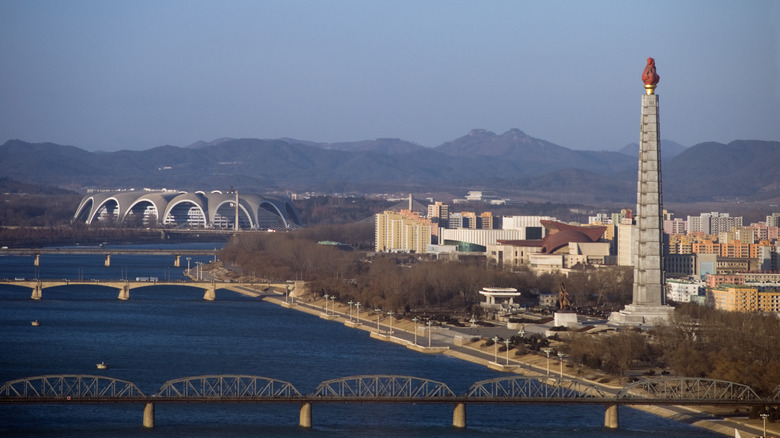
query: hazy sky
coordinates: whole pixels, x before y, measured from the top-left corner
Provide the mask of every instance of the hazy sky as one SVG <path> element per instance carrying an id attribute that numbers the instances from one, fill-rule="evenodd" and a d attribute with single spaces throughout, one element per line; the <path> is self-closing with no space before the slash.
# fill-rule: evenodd
<path id="1" fill-rule="evenodd" d="M 311 0 L 248 1 L 144 0 L 0 0 L 0 143 L 10 139 L 75 145 L 90 150 L 146 149 L 165 144 L 181 146 L 222 137 L 291 138 L 332 143 L 394 136 L 426 146 L 436 146 L 481 127 L 500 134 L 512 128 L 572 149 L 613 150 L 638 140 L 640 103 L 643 90 L 641 75 L 648 55 L 657 59 L 662 136 L 687 146 L 706 141 L 730 142 L 736 139 L 780 140 L 780 1 L 716 0 L 603 1 Z"/>

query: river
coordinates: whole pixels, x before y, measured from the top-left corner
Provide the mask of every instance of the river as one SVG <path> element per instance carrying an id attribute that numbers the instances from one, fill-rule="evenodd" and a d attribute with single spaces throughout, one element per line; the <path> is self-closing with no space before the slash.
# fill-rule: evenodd
<path id="1" fill-rule="evenodd" d="M 118 301 L 116 290 L 95 286 L 68 286 L 44 290 L 41 301 L 30 300 L 30 290 L 12 286 L 0 286 L 0 382 L 31 376 L 54 374 L 97 374 L 133 382 L 146 394 L 153 394 L 166 380 L 205 374 L 241 374 L 265 376 L 291 382 L 301 393 L 312 393 L 320 381 L 346 376 L 365 374 L 410 375 L 445 382 L 456 393 L 464 393 L 473 382 L 503 375 L 478 365 L 445 356 L 416 353 L 401 346 L 371 339 L 367 332 L 224 290 L 217 290 L 216 301 L 204 301 L 200 289 L 156 286 L 132 291 L 129 301 Z M 620 409 L 620 429 L 603 429 L 604 406 L 515 406 L 467 405 L 467 429 L 452 429 L 452 405 L 313 405 L 313 430 L 301 430 L 298 425 L 299 405 L 157 405 L 154 430 L 142 428 L 142 405 L 54 405 L 0 405 L 0 436 L 13 437 L 247 437 L 252 436 L 293 437 L 493 437 L 501 435 L 528 437 L 715 437 L 720 435 L 628 408 Z M 112 267 L 103 267 L 103 256 L 41 256 L 40 268 L 35 268 L 31 257 L 0 256 L 0 278 L 116 279 L 154 276 L 172 280 L 183 279 L 182 268 L 174 268 L 172 257 L 112 256 Z M 184 244 L 176 248 L 214 248 L 214 244 Z M 104 360 L 112 367 L 99 372 L 94 365 Z M 42 322 L 39 327 L 30 326 L 33 319 Z M 191 262 L 210 260 L 206 255 Z"/>

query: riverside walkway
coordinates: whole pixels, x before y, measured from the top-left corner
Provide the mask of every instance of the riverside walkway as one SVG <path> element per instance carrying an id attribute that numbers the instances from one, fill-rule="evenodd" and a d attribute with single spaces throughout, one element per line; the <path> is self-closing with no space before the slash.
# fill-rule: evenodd
<path id="1" fill-rule="evenodd" d="M 283 286 L 268 289 L 263 299 L 285 307 L 291 308 L 368 332 L 372 338 L 402 345 L 419 352 L 434 354 L 442 354 L 488 367 L 495 370 L 532 377 L 544 376 L 575 377 L 568 370 L 564 373 L 562 363 L 554 364 L 554 369 L 550 369 L 550 358 L 545 359 L 536 357 L 509 358 L 495 351 L 485 351 L 470 344 L 469 339 L 475 335 L 473 329 L 433 327 L 402 320 L 396 320 L 391 316 L 375 309 L 360 310 L 359 303 L 342 303 L 319 299 L 313 300 L 288 297 Z M 730 415 L 724 417 L 711 412 L 733 412 L 732 406 L 719 408 L 712 404 L 697 405 L 677 403 L 651 403 L 647 404 L 631 404 L 634 408 L 660 416 L 686 422 L 696 426 L 733 437 L 735 430 L 740 430 L 745 437 L 761 434 L 760 421 L 736 418 Z M 607 394 L 615 395 L 623 389 L 621 385 L 595 383 L 592 376 L 581 380 L 591 383 Z M 618 427 L 618 403 L 609 407 L 605 413 L 605 427 Z M 497 328 L 478 329 L 482 336 L 492 337 L 496 335 L 506 337 L 514 335 L 516 331 Z M 773 423 L 766 425 L 771 436 L 780 436 L 780 425 Z M 773 393 L 772 404 L 777 407 L 780 394 L 780 386 Z"/>
<path id="2" fill-rule="evenodd" d="M 749 387 L 731 382 L 694 378 L 664 378 L 643 380 L 629 384 L 615 394 L 608 394 L 588 382 L 566 378 L 543 376 L 523 376 L 505 377 L 474 382 L 465 394 L 457 395 L 443 382 L 410 376 L 378 375 L 349 376 L 321 382 L 312 393 L 304 395 L 290 383 L 268 377 L 244 375 L 213 375 L 188 377 L 167 381 L 153 395 L 145 395 L 133 382 L 97 375 L 48 375 L 23 378 L 7 382 L 0 387 L 0 404 L 60 403 L 77 404 L 131 403 L 144 405 L 143 427 L 153 428 L 155 403 L 291 403 L 300 404 L 299 427 L 312 428 L 312 405 L 321 403 L 340 404 L 361 403 L 430 404 L 450 404 L 454 405 L 452 425 L 457 428 L 466 428 L 466 405 L 474 403 L 507 404 L 602 404 L 606 406 L 605 427 L 618 428 L 617 405 L 674 405 L 691 406 L 714 405 L 743 406 L 776 406 L 780 404 L 780 388 L 771 398 L 761 398 Z"/>

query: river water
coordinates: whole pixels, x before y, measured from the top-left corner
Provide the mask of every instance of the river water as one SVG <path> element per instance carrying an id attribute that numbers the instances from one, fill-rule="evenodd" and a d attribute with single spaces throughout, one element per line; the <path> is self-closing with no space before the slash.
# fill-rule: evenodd
<path id="1" fill-rule="evenodd" d="M 29 376 L 56 374 L 95 374 L 131 381 L 146 394 L 154 394 L 166 380 L 206 374 L 240 374 L 266 376 L 290 382 L 302 393 L 312 393 L 320 381 L 360 374 L 410 375 L 444 382 L 456 393 L 465 393 L 473 382 L 503 375 L 477 365 L 444 356 L 420 354 L 394 344 L 371 339 L 368 333 L 224 290 L 217 290 L 215 302 L 204 301 L 202 289 L 157 286 L 131 291 L 130 301 L 117 300 L 117 290 L 96 286 L 69 286 L 44 290 L 42 301 L 31 300 L 29 289 L 0 285 L 0 383 Z M 312 405 L 313 430 L 301 430 L 298 425 L 299 405 L 268 405 L 196 404 L 156 405 L 155 429 L 142 428 L 142 405 L 0 405 L 0 437 L 239 437 L 260 436 L 283 437 L 492 437 L 503 435 L 526 437 L 714 437 L 719 435 L 628 408 L 620 409 L 620 429 L 603 429 L 604 406 L 513 406 L 467 405 L 467 430 L 452 429 L 452 405 Z M 0 278 L 31 278 L 112 279 L 156 276 L 162 280 L 183 279 L 182 268 L 174 268 L 171 256 L 112 256 L 112 267 L 103 267 L 103 256 L 43 256 L 37 270 L 30 257 L 0 256 Z M 176 245 L 180 248 L 214 248 L 208 244 Z M 95 364 L 104 361 L 111 365 L 109 370 L 97 370 Z M 42 321 L 39 327 L 30 326 L 32 320 Z M 190 262 L 210 260 L 205 255 Z"/>

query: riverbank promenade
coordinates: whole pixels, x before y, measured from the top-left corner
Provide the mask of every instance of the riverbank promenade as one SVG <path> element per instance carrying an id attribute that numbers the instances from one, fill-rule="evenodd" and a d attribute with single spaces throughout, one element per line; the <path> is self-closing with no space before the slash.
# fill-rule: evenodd
<path id="1" fill-rule="evenodd" d="M 269 302 L 368 332 L 372 338 L 401 345 L 418 352 L 430 354 L 440 354 L 481 365 L 491 369 L 521 376 L 549 376 L 586 381 L 608 393 L 615 394 L 625 387 L 625 380 L 593 371 L 580 372 L 566 366 L 565 361 L 558 358 L 535 354 L 527 354 L 519 356 L 498 352 L 495 347 L 481 347 L 486 340 L 497 336 L 506 339 L 516 335 L 517 331 L 500 325 L 493 327 L 469 327 L 427 326 L 380 312 L 369 311 L 321 297 L 291 297 L 285 284 L 269 285 L 263 290 L 262 299 Z M 654 404 L 650 405 L 632 405 L 632 407 L 658 416 L 688 423 L 727 436 L 734 436 L 736 430 L 740 431 L 743 438 L 763 436 L 763 419 L 748 419 L 746 413 L 734 415 L 734 406 L 695 406 Z M 767 436 L 780 436 L 780 424 L 767 422 Z M 605 425 L 609 426 L 609 411 L 605 416 Z M 615 409 L 614 426 L 618 424 L 617 413 Z"/>

